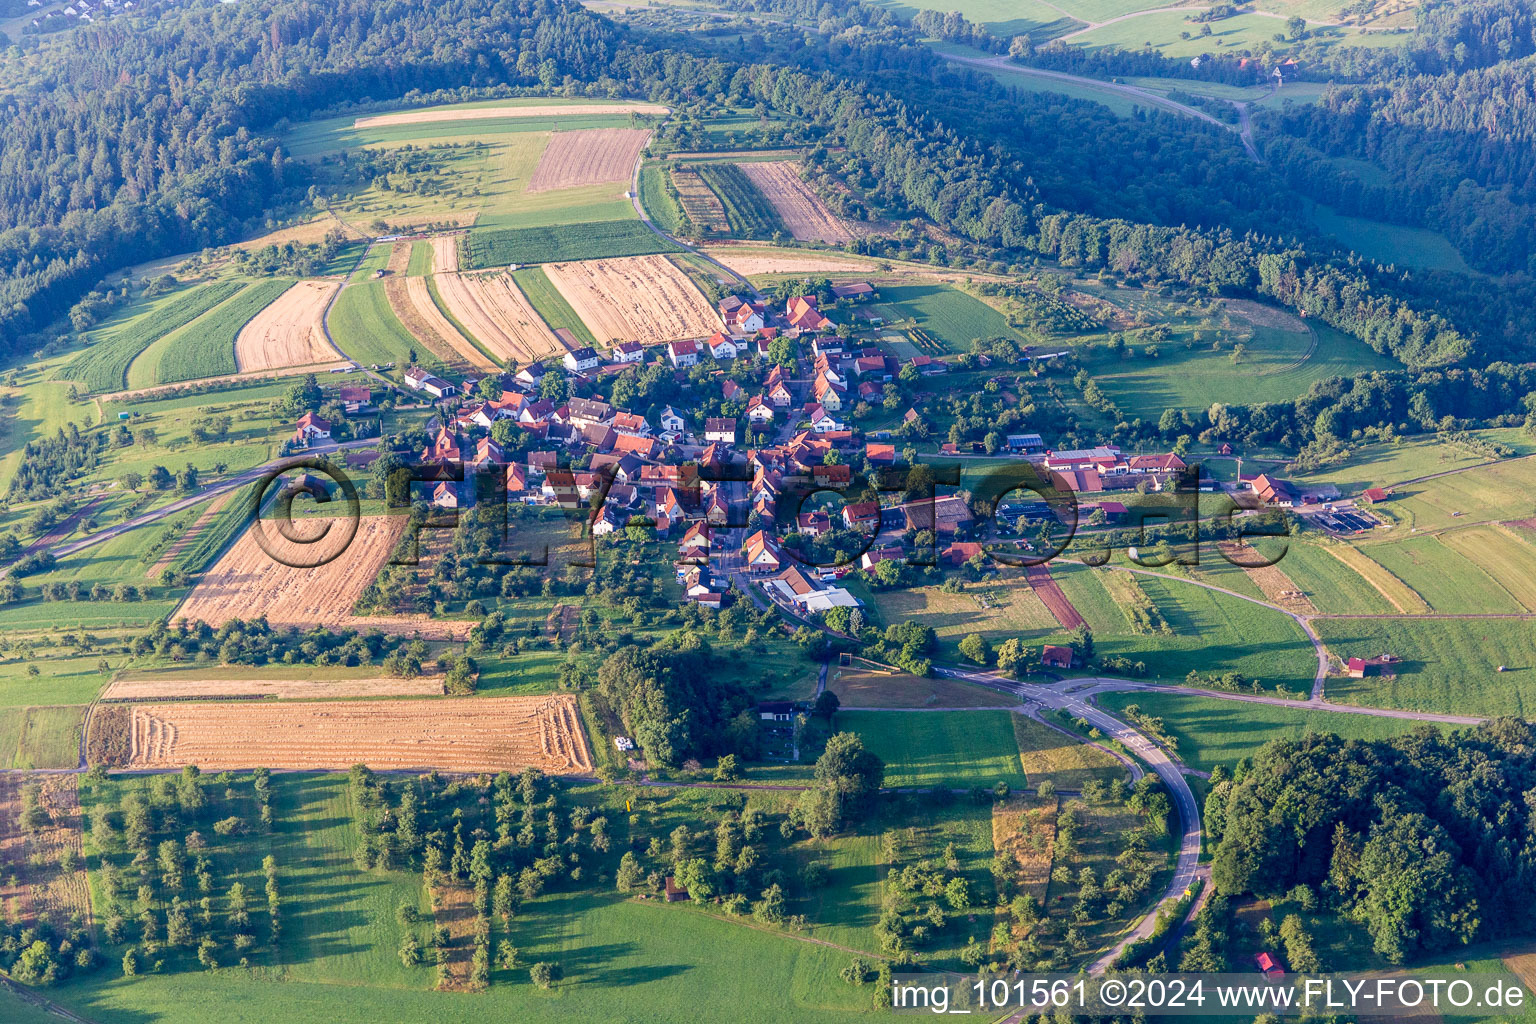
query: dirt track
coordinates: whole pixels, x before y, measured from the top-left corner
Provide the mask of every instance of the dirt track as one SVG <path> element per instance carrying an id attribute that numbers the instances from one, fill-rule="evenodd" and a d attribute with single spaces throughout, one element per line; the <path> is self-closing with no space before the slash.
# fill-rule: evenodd
<path id="1" fill-rule="evenodd" d="M 601 346 L 615 340 L 657 344 L 677 339 L 705 337 L 721 329 L 722 324 L 712 305 L 682 272 L 662 255 L 651 255 L 614 259 L 548 264 L 544 268 L 550 280 L 578 314 Z"/>
<path id="2" fill-rule="evenodd" d="M 262 766 L 287 769 L 343 770 L 359 762 L 379 770 L 516 771 L 531 765 L 551 774 L 580 774 L 592 771 L 592 759 L 573 696 L 558 695 L 402 701 L 199 703 L 133 705 L 129 768 L 173 768 L 194 763 L 208 772 Z"/>
<path id="3" fill-rule="evenodd" d="M 235 345 L 236 364 L 240 372 L 255 372 L 333 362 L 339 355 L 326 339 L 322 323 L 324 310 L 340 284 L 333 281 L 299 281 L 253 318 L 238 334 Z"/>
<path id="4" fill-rule="evenodd" d="M 527 192 L 532 193 L 593 184 L 627 182 L 631 179 L 635 165 L 650 135 L 647 129 L 612 128 L 554 132 L 529 182 Z"/>
<path id="5" fill-rule="evenodd" d="M 768 162 L 742 163 L 737 165 L 772 204 L 786 227 L 796 239 L 840 243 L 851 240 L 857 235 L 830 210 L 810 186 L 800 178 L 795 164 L 787 161 Z"/>
<path id="6" fill-rule="evenodd" d="M 354 129 L 394 125 L 513 118 L 579 117 L 598 115 L 626 115 L 632 112 L 647 114 L 665 114 L 669 109 L 661 105 L 646 103 L 594 103 L 590 104 L 543 104 L 465 108 L 450 110 L 425 110 L 409 111 L 358 118 L 354 122 Z"/>
<path id="7" fill-rule="evenodd" d="M 434 279 L 439 293 L 449 312 L 491 353 L 504 362 L 517 361 L 524 364 L 566 351 L 566 347 L 542 319 L 508 271 L 495 271 L 484 274 L 437 274 Z"/>

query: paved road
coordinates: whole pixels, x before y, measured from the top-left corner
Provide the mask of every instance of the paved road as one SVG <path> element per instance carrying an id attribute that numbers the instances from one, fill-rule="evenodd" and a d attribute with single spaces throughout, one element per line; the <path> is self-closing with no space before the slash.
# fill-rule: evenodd
<path id="1" fill-rule="evenodd" d="M 946 667 L 935 667 L 936 673 L 1030 699 L 1043 707 L 1062 710 L 1088 721 L 1102 732 L 1117 740 L 1149 766 L 1171 793 L 1183 830 L 1173 875 L 1158 906 L 1176 901 L 1195 883 L 1202 838 L 1199 807 L 1179 764 L 1151 740 L 1129 725 L 1075 695 L 993 674 Z M 1114 959 L 1130 944 L 1150 936 L 1156 924 L 1155 910 L 1148 914 L 1113 948 L 1091 966 L 1091 973 L 1103 973 Z"/>
<path id="2" fill-rule="evenodd" d="M 940 56 L 949 61 L 976 67 L 1116 92 L 1149 104 L 1176 112 L 1219 127 L 1238 135 L 1245 150 L 1256 163 L 1263 161 L 1253 141 L 1247 102 L 1230 101 L 1239 113 L 1239 123 L 1234 125 L 1220 120 L 1202 110 L 1177 101 L 1147 88 L 1018 64 L 1006 56 L 983 58 L 942 52 Z M 1186 11 L 1194 8 L 1179 8 Z"/>
<path id="3" fill-rule="evenodd" d="M 88 536 L 54 548 L 53 552 L 56 557 L 64 557 L 122 534 L 138 527 L 152 523 L 216 496 L 239 488 L 258 479 L 277 468 L 296 463 L 309 456 L 376 445 L 379 438 L 367 438 L 310 448 L 302 454 L 274 460 L 226 478 L 201 489 L 197 493 L 175 500 L 160 508 L 143 513 L 122 523 L 106 528 Z"/>

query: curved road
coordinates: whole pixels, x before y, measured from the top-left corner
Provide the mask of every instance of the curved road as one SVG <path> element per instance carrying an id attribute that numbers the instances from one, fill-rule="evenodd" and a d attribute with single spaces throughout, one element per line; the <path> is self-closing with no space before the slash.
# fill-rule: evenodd
<path id="1" fill-rule="evenodd" d="M 973 683 L 1028 699 L 1042 706 L 1065 711 L 1088 721 L 1102 732 L 1116 739 L 1149 766 L 1171 793 L 1183 829 L 1173 875 L 1158 906 L 1180 899 L 1199 877 L 1199 858 L 1202 841 L 1201 819 L 1198 805 L 1179 764 L 1161 748 L 1134 728 L 1075 695 L 989 673 L 935 666 L 936 674 Z M 1103 973 L 1120 953 L 1132 943 L 1150 936 L 1156 924 L 1156 909 L 1146 915 L 1115 946 L 1091 966 L 1091 973 Z"/>
<path id="2" fill-rule="evenodd" d="M 1253 140 L 1248 102 L 1228 100 L 1238 112 L 1239 122 L 1236 126 L 1222 121 L 1199 109 L 1171 99 L 1155 91 L 1137 86 L 1022 65 L 1005 56 L 982 58 L 950 53 L 939 53 L 947 61 L 986 69 L 1072 84 L 1119 93 L 1149 104 L 1176 112 L 1219 127 L 1237 134 L 1248 155 L 1256 162 L 1263 162 Z"/>

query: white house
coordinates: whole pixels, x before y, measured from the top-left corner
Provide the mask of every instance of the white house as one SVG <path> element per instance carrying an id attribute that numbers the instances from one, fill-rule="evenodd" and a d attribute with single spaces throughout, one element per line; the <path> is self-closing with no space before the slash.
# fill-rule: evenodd
<path id="1" fill-rule="evenodd" d="M 425 391 L 439 398 L 449 397 L 457 393 L 457 388 L 452 384 L 431 374 L 417 366 L 411 366 L 405 371 L 404 379 L 407 386 L 413 389 Z"/>
<path id="2" fill-rule="evenodd" d="M 683 415 L 672 406 L 668 405 L 662 409 L 659 417 L 662 431 L 682 433 L 686 428 L 686 421 Z"/>
<path id="3" fill-rule="evenodd" d="M 595 350 L 588 345 L 565 353 L 562 359 L 562 363 L 568 371 L 575 373 L 584 373 L 597 367 L 601 361 Z"/>
<path id="4" fill-rule="evenodd" d="M 725 443 L 732 444 L 736 442 L 737 420 L 733 417 L 713 417 L 706 419 L 704 440 L 714 443 Z"/>
<path id="5" fill-rule="evenodd" d="M 296 446 L 307 447 L 315 442 L 328 440 L 332 437 L 331 423 L 312 412 L 306 412 L 296 423 L 293 441 Z"/>
<path id="6" fill-rule="evenodd" d="M 708 340 L 708 345 L 711 356 L 717 360 L 736 358 L 739 352 L 736 342 L 724 334 L 717 333 Z"/>
<path id="7" fill-rule="evenodd" d="M 671 341 L 667 347 L 669 361 L 676 367 L 692 366 L 699 362 L 699 347 L 696 341 L 691 340 Z"/>
<path id="8" fill-rule="evenodd" d="M 611 362 L 618 364 L 630 364 L 642 361 L 644 357 L 644 348 L 638 341 L 626 341 L 615 344 L 611 351 Z"/>

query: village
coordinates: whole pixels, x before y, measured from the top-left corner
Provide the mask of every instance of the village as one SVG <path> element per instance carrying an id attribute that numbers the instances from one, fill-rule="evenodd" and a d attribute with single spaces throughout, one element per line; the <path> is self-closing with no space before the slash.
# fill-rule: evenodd
<path id="1" fill-rule="evenodd" d="M 1053 450 L 1039 432 L 1007 434 L 1003 446 L 989 453 L 980 443 L 931 442 L 918 407 L 909 404 L 893 429 L 864 429 L 846 417 L 858 402 L 898 409 L 931 380 L 951 372 L 952 362 L 920 354 L 902 360 L 855 334 L 878 320 L 867 304 L 879 294 L 868 281 L 822 286 L 830 301 L 795 293 L 773 308 L 763 299 L 729 295 L 716 305 L 721 329 L 707 337 L 652 345 L 617 340 L 603 351 L 588 345 L 505 372 L 448 379 L 412 364 L 403 373 L 405 387 L 432 410 L 425 444 L 402 454 L 429 478 L 411 498 L 445 512 L 467 509 L 497 493 L 508 502 L 580 518 L 590 540 L 606 538 L 638 522 L 677 545 L 676 575 L 688 601 L 718 610 L 742 595 L 800 621 L 863 603 L 839 582 L 852 571 L 874 584 L 895 584 L 906 566 L 954 569 L 991 563 L 1016 566 L 1051 558 L 1034 536 L 1042 529 L 1111 530 L 1130 522 L 1137 497 L 1178 492 L 1192 511 L 1196 493 L 1227 492 L 1244 515 L 1278 509 L 1294 511 L 1326 529 L 1357 530 L 1379 525 L 1367 512 L 1342 503 L 1336 486 L 1303 488 L 1267 473 L 1247 474 L 1226 443 L 1217 454 L 1237 460 L 1232 480 L 1219 482 L 1177 453 L 1131 454 L 1112 444 Z M 973 474 L 997 474 L 1008 480 L 985 501 L 955 473 L 908 487 L 912 467 L 947 460 Z M 350 431 L 343 425 L 308 411 L 295 423 L 288 450 L 299 455 Z M 373 410 L 374 390 L 344 384 L 325 408 L 365 419 Z M 644 370 L 660 403 L 621 399 L 620 375 L 631 379 Z M 378 451 L 348 452 L 347 467 L 366 470 Z M 1386 493 L 1371 488 L 1359 502 L 1386 501 Z"/>

